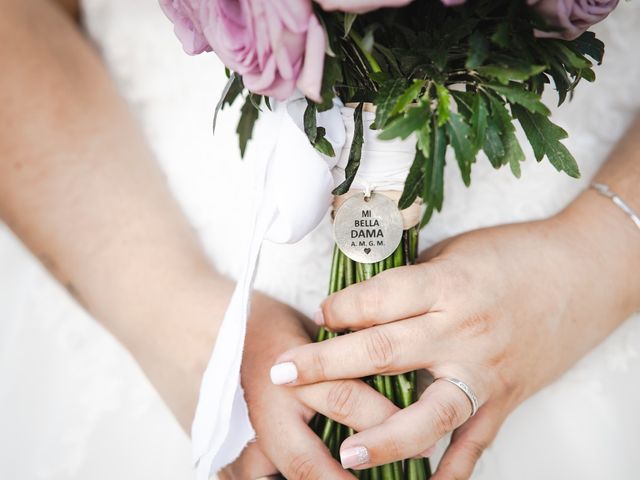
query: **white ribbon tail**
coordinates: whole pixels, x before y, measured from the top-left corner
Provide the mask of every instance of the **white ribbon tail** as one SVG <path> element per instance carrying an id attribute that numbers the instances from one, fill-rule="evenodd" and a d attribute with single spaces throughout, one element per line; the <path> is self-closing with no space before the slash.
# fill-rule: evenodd
<path id="1" fill-rule="evenodd" d="M 285 103 L 277 104 L 273 112 L 263 111 L 256 127 L 247 162 L 256 167 L 256 206 L 254 220 L 247 247 L 240 276 L 217 336 L 216 343 L 202 380 L 198 405 L 192 427 L 193 459 L 197 467 L 197 480 L 208 480 L 209 476 L 235 460 L 249 441 L 255 437 L 241 385 L 240 372 L 252 289 L 262 244 L 265 239 L 282 243 L 295 243 L 316 227 L 329 209 L 333 180 L 330 170 L 338 159 L 323 157 L 311 146 L 304 132 L 303 119 L 306 102 L 304 98 L 296 97 Z M 340 105 L 336 104 L 334 108 L 317 116 L 326 130 L 327 136 L 339 154 L 344 143 L 344 127 L 340 113 Z"/>
<path id="2" fill-rule="evenodd" d="M 202 379 L 199 399 L 192 427 L 193 459 L 197 467 L 197 480 L 207 480 L 209 476 L 235 460 L 249 441 L 256 437 L 248 416 L 248 410 L 241 385 L 240 372 L 253 283 L 263 241 L 276 213 L 274 206 L 263 198 L 267 172 L 271 156 L 268 151 L 266 157 L 258 166 L 257 178 L 256 215 L 245 256 L 241 273 L 218 333 L 214 349 Z"/>

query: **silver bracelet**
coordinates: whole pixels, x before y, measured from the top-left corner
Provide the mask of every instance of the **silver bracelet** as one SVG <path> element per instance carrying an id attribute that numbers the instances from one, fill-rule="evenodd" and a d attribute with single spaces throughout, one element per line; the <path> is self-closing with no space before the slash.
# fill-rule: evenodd
<path id="1" fill-rule="evenodd" d="M 612 200 L 613 203 L 620 208 L 623 212 L 629 216 L 636 226 L 640 229 L 640 217 L 621 197 L 616 194 L 610 189 L 608 185 L 601 183 L 592 183 L 590 188 L 592 188 L 602 195 Z"/>

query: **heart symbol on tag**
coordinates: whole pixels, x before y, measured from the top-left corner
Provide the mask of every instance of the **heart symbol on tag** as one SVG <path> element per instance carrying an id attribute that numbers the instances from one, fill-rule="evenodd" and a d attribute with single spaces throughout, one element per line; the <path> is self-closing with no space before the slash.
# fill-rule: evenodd
<path id="1" fill-rule="evenodd" d="M 365 248 L 364 251 L 367 255 L 368 254 L 371 252 L 371 249 L 369 248 Z"/>

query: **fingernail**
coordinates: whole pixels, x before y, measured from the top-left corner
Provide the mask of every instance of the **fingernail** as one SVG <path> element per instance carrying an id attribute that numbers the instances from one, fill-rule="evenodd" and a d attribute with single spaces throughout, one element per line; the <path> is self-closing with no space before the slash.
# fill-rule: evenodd
<path id="1" fill-rule="evenodd" d="M 367 448 L 363 446 L 355 446 L 357 447 L 346 448 L 340 452 L 341 463 L 344 469 L 348 469 L 368 463 L 370 460 L 369 453 Z"/>
<path id="2" fill-rule="evenodd" d="M 432 456 L 435 451 L 436 446 L 434 445 L 426 450 L 419 455 L 422 457 L 427 458 Z"/>
<path id="3" fill-rule="evenodd" d="M 298 377 L 298 373 L 296 365 L 292 362 L 284 362 L 273 366 L 270 371 L 270 377 L 273 384 L 278 385 L 282 385 L 291 383 L 295 381 Z"/>
<path id="4" fill-rule="evenodd" d="M 316 324 L 320 326 L 324 326 L 325 325 L 324 316 L 322 311 L 320 308 L 313 316 L 313 320 Z"/>

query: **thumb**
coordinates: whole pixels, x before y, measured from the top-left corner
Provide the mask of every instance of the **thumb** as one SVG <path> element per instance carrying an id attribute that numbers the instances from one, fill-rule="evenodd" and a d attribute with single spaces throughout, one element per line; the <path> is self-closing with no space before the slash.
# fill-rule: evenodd
<path id="1" fill-rule="evenodd" d="M 498 431 L 504 420 L 504 415 L 486 405 L 477 414 L 456 430 L 452 436 L 451 442 L 447 448 L 440 462 L 432 480 L 470 479 L 477 462 L 496 437 Z"/>
<path id="2" fill-rule="evenodd" d="M 218 473 L 219 480 L 238 480 L 270 478 L 278 473 L 276 468 L 264 454 L 255 442 L 248 445 L 237 460 Z"/>

